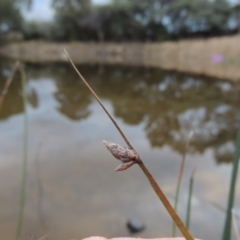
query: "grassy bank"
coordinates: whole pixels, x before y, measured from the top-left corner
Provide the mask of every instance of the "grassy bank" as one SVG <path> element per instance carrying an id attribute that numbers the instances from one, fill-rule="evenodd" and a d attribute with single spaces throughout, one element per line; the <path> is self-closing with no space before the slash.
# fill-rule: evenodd
<path id="1" fill-rule="evenodd" d="M 79 63 L 96 63 L 119 64 L 135 65 L 155 67 L 160 67 L 164 69 L 169 69 L 197 74 L 202 74 L 214 77 L 236 81 L 240 81 L 240 35 L 237 36 L 229 37 L 213 38 L 205 40 L 187 40 L 176 42 L 152 43 L 126 43 L 122 44 L 110 43 L 104 43 L 100 44 L 94 43 L 84 43 L 76 42 L 61 44 L 42 42 L 28 42 L 14 43 L 0 48 L 0 53 L 16 59 L 16 58 L 25 61 L 37 62 L 60 61 L 65 61 L 65 56 L 62 48 L 66 48 L 72 57 L 74 62 Z"/>

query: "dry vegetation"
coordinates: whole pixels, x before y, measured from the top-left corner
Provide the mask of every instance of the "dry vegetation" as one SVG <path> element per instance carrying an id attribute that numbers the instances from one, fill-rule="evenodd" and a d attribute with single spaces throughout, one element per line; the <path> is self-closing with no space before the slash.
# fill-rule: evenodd
<path id="1" fill-rule="evenodd" d="M 41 42 L 27 42 L 17 43 L 5 46 L 0 49 L 0 53 L 15 58 L 27 61 L 35 62 L 58 61 L 64 61 L 65 57 L 62 49 L 65 48 L 69 51 L 75 63 L 100 63 L 117 64 L 140 65 L 155 67 L 160 67 L 164 69 L 169 69 L 199 74 L 236 81 L 240 81 L 240 35 L 230 37 L 213 38 L 205 40 L 185 40 L 177 42 L 149 43 L 125 43 L 121 44 L 111 43 L 86 43 L 74 42 L 66 44 L 61 44 Z M 217 62 L 213 60 L 214 56 L 220 56 L 221 60 Z"/>

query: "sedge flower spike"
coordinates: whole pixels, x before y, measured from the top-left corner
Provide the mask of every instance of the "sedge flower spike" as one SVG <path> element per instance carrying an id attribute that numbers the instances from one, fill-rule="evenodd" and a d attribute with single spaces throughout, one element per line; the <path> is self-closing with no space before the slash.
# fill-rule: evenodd
<path id="1" fill-rule="evenodd" d="M 107 141 L 103 141 L 104 144 L 107 148 L 112 154 L 115 158 L 123 162 L 114 170 L 117 171 L 122 171 L 127 169 L 133 165 L 134 164 L 139 162 L 140 160 L 139 156 L 134 149 L 127 147 L 120 146 L 119 144 L 113 143 Z"/>

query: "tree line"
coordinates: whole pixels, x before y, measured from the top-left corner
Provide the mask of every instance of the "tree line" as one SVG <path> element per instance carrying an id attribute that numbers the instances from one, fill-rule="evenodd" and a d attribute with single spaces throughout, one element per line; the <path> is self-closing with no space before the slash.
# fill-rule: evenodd
<path id="1" fill-rule="evenodd" d="M 159 41 L 189 38 L 218 36 L 234 34 L 239 32 L 240 26 L 240 2 L 234 5 L 226 0 L 143 0 L 112 0 L 109 4 L 103 5 L 93 5 L 91 0 L 52 0 L 52 6 L 55 11 L 54 21 L 50 22 L 25 22 L 19 6 L 23 4 L 27 6 L 31 6 L 31 0 L 0 0 L 0 33 L 15 31 L 21 31 L 25 39 L 43 39 L 55 41 L 86 41 L 105 42 L 112 41 L 116 42 L 135 41 L 145 42 L 148 41 Z"/>

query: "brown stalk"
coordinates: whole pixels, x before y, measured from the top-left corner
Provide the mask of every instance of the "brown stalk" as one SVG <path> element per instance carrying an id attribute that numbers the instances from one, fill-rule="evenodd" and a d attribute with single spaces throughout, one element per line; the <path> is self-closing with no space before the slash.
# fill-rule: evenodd
<path id="1" fill-rule="evenodd" d="M 144 164 L 142 160 L 139 158 L 140 159 L 136 162 L 142 170 L 149 181 L 152 187 L 161 201 L 172 218 L 174 222 L 175 222 L 179 229 L 182 233 L 186 240 L 194 240 L 194 238 L 191 233 L 187 228 L 174 209 L 161 189 L 152 175 Z M 135 151 L 131 144 L 124 133 L 123 132 L 114 119 L 105 107 L 97 95 L 89 85 L 82 75 L 80 73 L 74 64 L 69 55 L 67 51 L 64 49 L 65 52 L 70 63 L 80 78 L 88 88 L 102 107 L 103 109 L 112 121 L 115 126 L 125 141 L 127 145 Z"/>
<path id="2" fill-rule="evenodd" d="M 0 95 L 0 109 L 1 109 L 4 99 L 8 92 L 8 90 L 11 84 L 14 77 L 15 73 L 18 68 L 20 64 L 18 61 L 16 62 L 15 62 L 14 66 L 13 66 L 11 75 L 10 75 L 6 81 L 6 82 L 2 91 Z"/>

